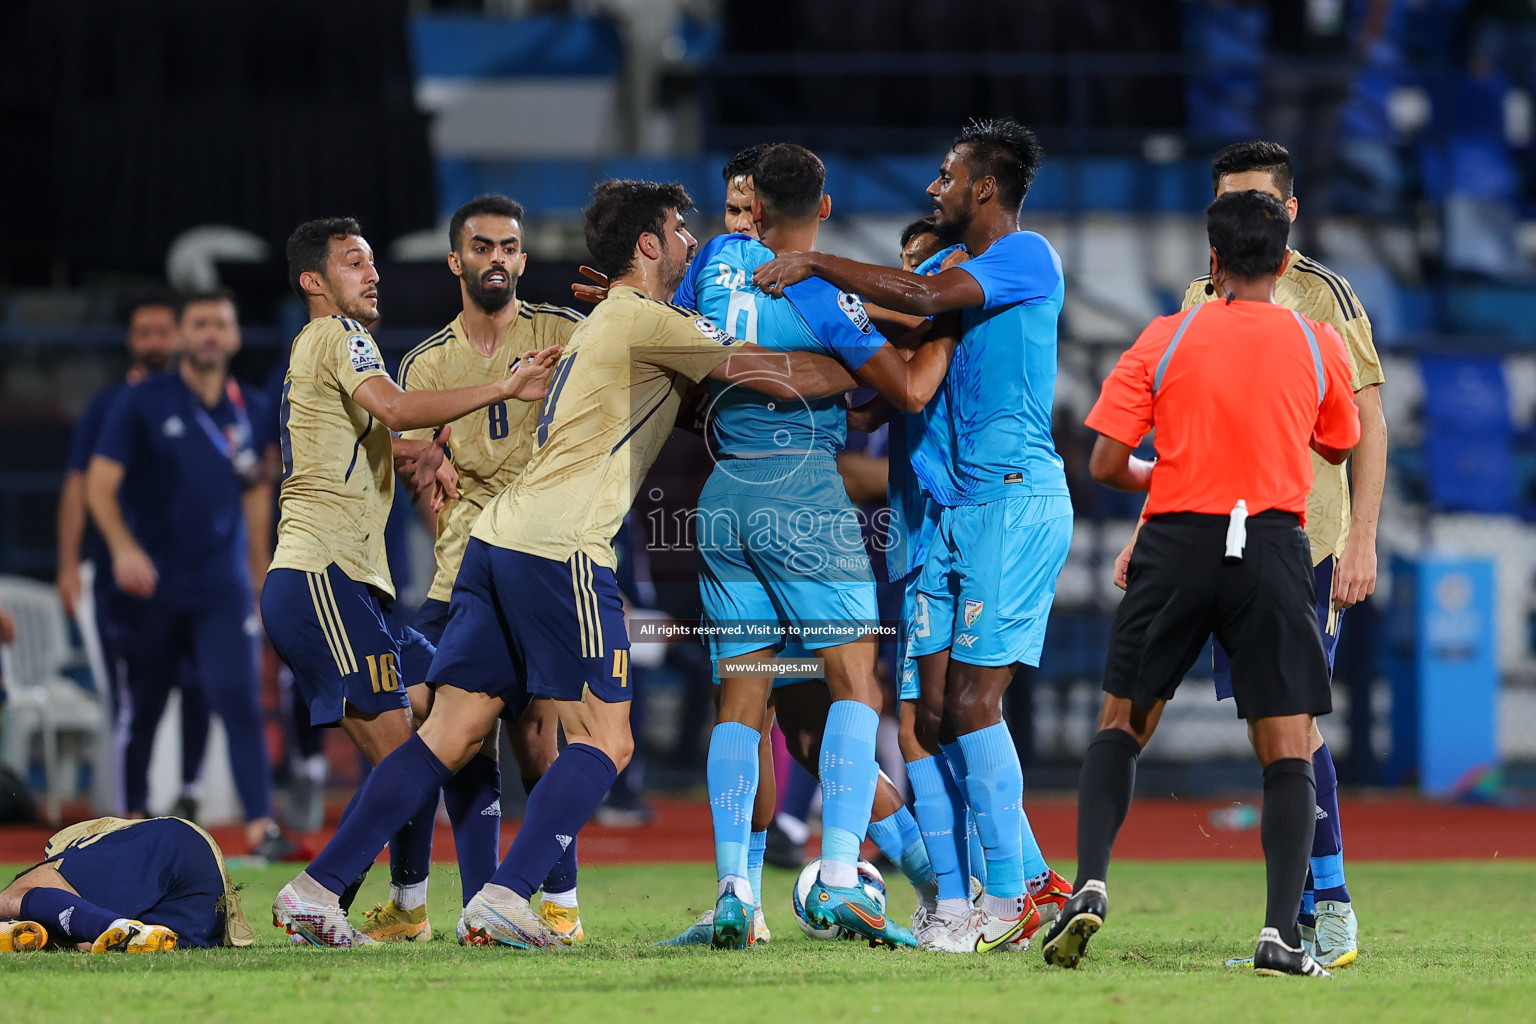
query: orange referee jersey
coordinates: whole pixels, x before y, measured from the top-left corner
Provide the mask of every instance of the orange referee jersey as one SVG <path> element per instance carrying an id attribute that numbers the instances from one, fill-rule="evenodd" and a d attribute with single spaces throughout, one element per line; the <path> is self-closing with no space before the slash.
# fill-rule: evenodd
<path id="1" fill-rule="evenodd" d="M 1333 327 L 1313 321 L 1272 302 L 1217 301 L 1154 320 L 1116 363 L 1085 423 L 1097 432 L 1135 448 L 1154 429 L 1158 459 L 1152 473 L 1146 516 L 1176 511 L 1228 515 L 1238 500 L 1245 500 L 1250 515 L 1274 508 L 1304 516 L 1313 479 L 1308 440 L 1336 449 L 1351 449 L 1360 438 L 1359 414 L 1351 388 L 1351 369 L 1342 340 Z"/>

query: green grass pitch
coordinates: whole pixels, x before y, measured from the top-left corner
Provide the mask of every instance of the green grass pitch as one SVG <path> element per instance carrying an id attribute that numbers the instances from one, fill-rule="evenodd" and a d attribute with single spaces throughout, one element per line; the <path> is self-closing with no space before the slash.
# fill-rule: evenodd
<path id="1" fill-rule="evenodd" d="M 32 954 L 0 957 L 0 1005 L 14 1022 L 335 1021 L 345 1024 L 563 1020 L 609 1024 L 624 1021 L 822 1022 L 883 1019 L 902 1022 L 1064 1019 L 1079 1022 L 1306 1022 L 1530 1020 L 1536 1003 L 1536 863 L 1352 865 L 1349 877 L 1365 936 L 1359 963 L 1324 982 L 1261 978 L 1222 966 L 1226 957 L 1250 951 L 1261 922 L 1262 865 L 1222 862 L 1116 864 L 1111 880 L 1111 917 L 1077 973 L 1047 968 L 1036 954 L 954 957 L 806 940 L 797 929 L 788 902 L 793 873 L 770 869 L 766 879 L 773 944 L 744 952 L 652 948 L 648 942 L 677 932 L 705 907 L 714 886 L 705 865 L 583 868 L 582 909 L 589 939 L 567 954 L 529 954 L 497 949 L 461 948 L 452 941 L 459 901 L 456 872 L 438 869 L 432 900 L 436 942 L 352 951 L 289 948 L 266 909 L 292 867 L 236 872 L 258 941 L 250 950 L 191 950 L 147 957 Z M 359 909 L 383 898 L 387 873 L 380 865 L 359 900 Z M 911 890 L 892 878 L 893 913 L 910 912 Z"/>

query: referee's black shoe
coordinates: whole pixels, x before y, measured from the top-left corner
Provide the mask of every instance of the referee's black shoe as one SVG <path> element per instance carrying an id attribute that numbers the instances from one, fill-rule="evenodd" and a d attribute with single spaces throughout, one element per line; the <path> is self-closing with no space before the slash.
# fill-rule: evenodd
<path id="1" fill-rule="evenodd" d="M 1331 974 L 1320 965 L 1301 947 L 1292 948 L 1285 944 L 1276 929 L 1267 927 L 1261 931 L 1253 963 L 1255 975 L 1270 976 L 1292 975 L 1315 978 L 1330 978 Z"/>
<path id="2" fill-rule="evenodd" d="M 1067 968 L 1076 968 L 1085 954 L 1088 942 L 1102 927 L 1107 914 L 1107 896 L 1104 882 L 1100 880 L 1087 880 L 1063 905 L 1045 939 L 1042 950 L 1045 961 L 1052 965 Z"/>

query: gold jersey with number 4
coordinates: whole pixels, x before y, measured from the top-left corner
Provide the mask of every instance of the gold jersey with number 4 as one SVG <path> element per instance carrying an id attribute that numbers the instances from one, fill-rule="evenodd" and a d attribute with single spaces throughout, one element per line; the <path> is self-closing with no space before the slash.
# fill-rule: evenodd
<path id="1" fill-rule="evenodd" d="M 650 298 L 636 288 L 616 286 L 574 333 L 552 376 L 536 422 L 534 453 L 520 477 L 488 505 L 472 529 L 472 536 L 492 545 L 562 562 L 581 552 L 598 565 L 617 568 L 612 543 L 645 477 L 671 431 L 685 393 L 743 344 L 696 312 Z"/>
<path id="2" fill-rule="evenodd" d="M 459 496 L 439 512 L 434 550 L 436 570 L 427 598 L 448 602 L 473 524 L 486 504 L 518 477 L 532 454 L 540 403 L 506 399 L 450 422 L 449 446 L 459 478 Z M 584 317 L 572 310 L 553 305 L 522 302 L 517 317 L 489 357 L 469 343 L 461 314 L 443 329 L 410 351 L 399 364 L 398 381 L 403 390 L 440 390 L 493 383 L 506 378 L 524 353 L 566 343 Z M 408 438 L 431 438 L 433 429 L 406 432 Z"/>
<path id="3" fill-rule="evenodd" d="M 1346 280 L 1316 261 L 1291 250 L 1285 269 L 1275 285 L 1275 302 L 1312 320 L 1332 325 L 1343 338 L 1350 363 L 1354 392 L 1385 381 L 1378 355 L 1374 347 L 1370 319 Z M 1314 480 L 1307 507 L 1307 529 L 1314 565 L 1341 554 L 1349 533 L 1350 499 L 1346 464 L 1334 466 L 1312 452 Z M 1205 292 L 1210 280 L 1208 275 L 1192 281 L 1185 294 L 1181 310 L 1222 297 Z"/>
<path id="4" fill-rule="evenodd" d="M 311 320 L 293 341 L 280 407 L 280 440 L 284 465 L 279 500 L 278 539 L 271 566 L 322 574 L 333 561 L 349 578 L 395 596 L 385 550 L 384 528 L 391 509 L 394 490 L 391 431 L 352 399 L 357 388 L 368 379 L 387 375 L 371 334 L 355 320 L 333 315 Z"/>

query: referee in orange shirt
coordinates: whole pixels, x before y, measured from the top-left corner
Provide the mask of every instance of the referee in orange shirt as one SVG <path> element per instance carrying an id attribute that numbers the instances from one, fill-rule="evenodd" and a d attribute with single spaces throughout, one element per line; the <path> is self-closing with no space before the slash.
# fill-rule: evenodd
<path id="1" fill-rule="evenodd" d="M 1334 465 L 1343 462 L 1361 434 L 1346 350 L 1336 330 L 1275 304 L 1273 288 L 1286 260 L 1290 216 L 1276 199 L 1253 191 L 1222 195 L 1207 210 L 1212 282 L 1223 299 L 1154 321 L 1118 361 L 1086 423 L 1100 433 L 1089 462 L 1093 478 L 1121 490 L 1151 492 L 1109 645 L 1099 731 L 1086 752 L 1079 785 L 1078 872 L 1073 894 L 1043 943 L 1046 962 L 1074 968 L 1107 914 L 1105 881 L 1114 840 L 1132 801 L 1136 761 L 1173 693 L 1213 632 L 1231 656 L 1234 694 L 1265 776 L 1261 834 L 1266 862 L 1269 897 L 1253 965 L 1257 973 L 1329 976 L 1301 947 L 1296 918 L 1309 862 L 1315 822 L 1315 783 L 1309 743 L 1313 717 L 1331 711 L 1327 668 L 1315 610 L 1315 585 L 1304 520 L 1313 475 L 1308 446 Z M 1155 428 L 1156 463 L 1134 457 L 1133 450 Z"/>

